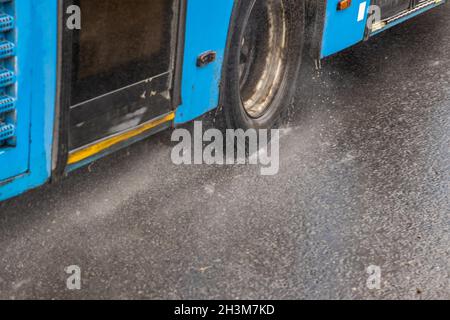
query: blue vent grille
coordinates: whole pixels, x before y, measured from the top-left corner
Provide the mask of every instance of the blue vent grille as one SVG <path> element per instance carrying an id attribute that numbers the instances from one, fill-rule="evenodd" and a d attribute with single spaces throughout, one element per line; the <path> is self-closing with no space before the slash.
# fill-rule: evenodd
<path id="1" fill-rule="evenodd" d="M 0 15 L 0 32 L 7 32 L 13 29 L 14 27 L 14 18 L 10 15 L 3 13 L 1 14 Z M 13 1 L 8 1 L 11 2 Z M 7 0 L 6 2 L 8 2 Z"/>
<path id="2" fill-rule="evenodd" d="M 15 53 L 16 55 L 15 15 L 15 0 L 0 0 L 0 149 L 7 147 L 12 147 L 16 144 L 15 134 L 16 126 L 15 119 L 17 119 L 16 112 L 16 103 L 17 99 L 16 94 L 16 77 L 15 73 L 16 65 Z"/>
<path id="3" fill-rule="evenodd" d="M 14 110 L 15 108 L 15 99 L 11 97 L 7 96 L 1 96 L 0 99 L 0 113 L 6 113 Z"/>
<path id="4" fill-rule="evenodd" d="M 14 126 L 11 124 L 5 124 L 0 122 L 0 141 L 8 140 L 14 136 Z"/>
<path id="5" fill-rule="evenodd" d="M 1 42 L 0 43 L 0 59 L 3 59 L 11 57 L 15 55 L 15 47 L 14 43 L 7 41 L 3 41 Z"/>
<path id="6" fill-rule="evenodd" d="M 5 88 L 15 83 L 15 76 L 14 72 L 11 71 L 6 69 L 2 69 L 1 71 L 0 69 L 0 88 Z"/>

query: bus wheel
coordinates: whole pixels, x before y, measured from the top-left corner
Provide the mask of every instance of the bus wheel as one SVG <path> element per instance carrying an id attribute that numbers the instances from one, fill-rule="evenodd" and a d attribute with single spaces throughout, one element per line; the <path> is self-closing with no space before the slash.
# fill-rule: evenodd
<path id="1" fill-rule="evenodd" d="M 292 0 L 247 0 L 239 1 L 235 10 L 235 17 L 230 30 L 228 51 L 225 63 L 225 70 L 222 97 L 223 111 L 228 128 L 257 129 L 269 129 L 278 126 L 291 103 L 295 90 L 295 85 L 299 72 L 302 56 L 304 28 L 304 6 L 302 1 Z"/>

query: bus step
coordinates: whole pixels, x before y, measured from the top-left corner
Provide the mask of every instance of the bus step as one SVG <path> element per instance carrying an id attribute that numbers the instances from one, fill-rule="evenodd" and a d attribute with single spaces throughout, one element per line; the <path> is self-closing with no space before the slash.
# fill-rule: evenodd
<path id="1" fill-rule="evenodd" d="M 388 27 L 392 24 L 411 15 L 429 7 L 433 7 L 439 4 L 443 3 L 444 0 L 424 0 L 421 2 L 412 9 L 405 10 L 389 18 L 373 24 L 371 30 L 372 33 L 378 32 Z"/>

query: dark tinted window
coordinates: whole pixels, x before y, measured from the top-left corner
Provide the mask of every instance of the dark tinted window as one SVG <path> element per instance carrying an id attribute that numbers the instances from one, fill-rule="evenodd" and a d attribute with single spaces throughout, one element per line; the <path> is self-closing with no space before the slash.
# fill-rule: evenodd
<path id="1" fill-rule="evenodd" d="M 74 43 L 73 84 L 71 104 L 73 105 L 96 97 L 160 74 L 169 71 L 171 63 L 171 45 L 173 10 L 173 0 L 80 0 L 75 3 L 81 7 L 82 17 L 82 30 L 75 32 Z"/>

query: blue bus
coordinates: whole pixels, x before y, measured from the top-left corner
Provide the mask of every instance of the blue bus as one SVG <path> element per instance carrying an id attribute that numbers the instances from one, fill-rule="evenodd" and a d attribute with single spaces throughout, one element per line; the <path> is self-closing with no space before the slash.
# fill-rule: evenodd
<path id="1" fill-rule="evenodd" d="M 402 22 L 443 4 L 444 0 L 124 0 L 0 0 L 0 32 L 2 36 L 0 47 L 0 201 L 20 194 L 54 180 L 101 157 L 162 130 L 189 122 L 221 106 L 225 125 L 230 128 L 272 128 L 277 126 L 292 98 L 303 59 L 310 56 L 318 63 L 324 58 L 350 47 Z"/>

